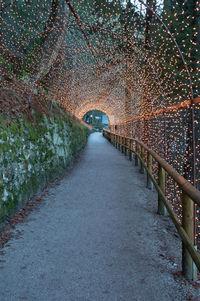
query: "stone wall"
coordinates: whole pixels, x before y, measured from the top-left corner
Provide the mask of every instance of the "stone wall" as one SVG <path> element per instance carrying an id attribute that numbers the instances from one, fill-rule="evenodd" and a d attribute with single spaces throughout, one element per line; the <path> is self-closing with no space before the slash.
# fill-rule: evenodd
<path id="1" fill-rule="evenodd" d="M 34 123 L 29 121 L 25 116 L 20 117 L 17 121 L 0 120 L 0 220 L 4 220 L 5 216 L 9 216 L 19 208 L 32 196 L 45 186 L 48 181 L 53 179 L 57 175 L 61 173 L 71 165 L 79 153 L 81 149 L 85 146 L 87 141 L 88 129 L 77 122 L 70 119 L 67 115 L 63 114 L 57 116 L 52 114 L 49 117 L 33 112 L 34 119 Z"/>

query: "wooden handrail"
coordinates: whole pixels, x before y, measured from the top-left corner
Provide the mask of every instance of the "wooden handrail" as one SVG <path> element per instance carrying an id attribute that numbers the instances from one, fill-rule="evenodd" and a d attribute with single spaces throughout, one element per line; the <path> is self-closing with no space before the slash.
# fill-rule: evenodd
<path id="1" fill-rule="evenodd" d="M 171 166 L 155 152 L 152 150 L 141 141 L 137 139 L 113 133 L 108 130 L 104 130 L 103 135 L 119 149 L 126 154 L 125 149 L 135 154 L 135 165 L 138 165 L 138 159 L 140 160 L 141 170 L 145 169 L 147 173 L 147 181 L 148 187 L 151 187 L 150 182 L 153 183 L 158 193 L 158 213 L 165 215 L 165 208 L 166 208 L 179 234 L 182 241 L 182 263 L 184 275 L 189 279 L 196 280 L 196 273 L 193 262 L 194 262 L 200 272 L 200 254 L 194 246 L 194 219 L 193 212 L 194 214 L 193 202 L 199 206 L 200 206 L 200 191 L 198 190 L 182 176 Z M 178 219 L 178 218 L 174 212 L 172 207 L 165 195 L 165 173 L 161 170 L 165 170 L 170 177 L 178 184 L 182 191 L 182 216 L 183 214 L 182 226 Z M 158 164 L 158 183 L 155 179 L 152 173 L 152 159 L 153 157 Z M 147 166 L 145 160 L 145 150 L 147 153 Z M 135 149 L 133 149 L 133 142 L 135 142 Z M 140 147 L 140 153 L 138 152 Z"/>
<path id="2" fill-rule="evenodd" d="M 136 141 L 140 145 L 147 151 L 151 154 L 154 159 L 162 166 L 168 174 L 168 175 L 174 179 L 174 180 L 178 185 L 194 202 L 195 203 L 200 206 L 200 191 L 198 190 L 182 176 L 170 165 L 162 158 L 155 152 L 147 147 L 145 144 L 140 141 L 136 139 L 128 138 Z"/>
<path id="3" fill-rule="evenodd" d="M 152 150 L 146 145 L 144 143 L 137 139 L 135 139 L 131 137 L 127 137 L 123 135 L 120 135 L 112 133 L 112 134 L 130 139 L 131 140 L 138 143 L 141 146 L 148 152 L 152 155 L 152 156 L 165 170 L 168 174 L 168 175 L 174 179 L 174 180 L 183 191 L 189 196 L 190 196 L 193 201 L 199 206 L 200 206 L 200 191 L 198 190 L 182 176 L 170 165 L 154 151 Z M 103 131 L 109 132 L 111 133 L 110 131 L 106 130 Z"/>

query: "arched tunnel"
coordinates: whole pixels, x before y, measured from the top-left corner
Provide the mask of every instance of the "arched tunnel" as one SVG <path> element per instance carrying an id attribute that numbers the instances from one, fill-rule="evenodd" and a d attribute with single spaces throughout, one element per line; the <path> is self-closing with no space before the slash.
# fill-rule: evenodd
<path id="1" fill-rule="evenodd" d="M 200 199 L 200 97 L 199 86 L 200 40 L 199 1 L 193 0 L 96 0 L 92 1 L 80 0 L 23 0 L 6 0 L 0 2 L 0 77 L 1 81 L 0 96 L 0 118 L 2 123 L 0 137 L 0 152 L 3 156 L 0 179 L 0 195 L 3 199 L 0 203 L 0 215 L 6 216 L 6 210 L 13 210 L 15 203 L 12 198 L 16 197 L 13 180 L 23 181 L 12 174 L 23 169 L 28 171 L 32 168 L 30 163 L 34 156 L 41 158 L 50 175 L 40 177 L 43 184 L 53 176 L 55 171 L 61 169 L 58 163 L 60 159 L 64 166 L 71 165 L 74 150 L 81 151 L 87 140 L 86 127 L 82 128 L 84 116 L 91 111 L 100 111 L 107 115 L 109 122 L 109 130 L 103 130 L 103 136 L 138 166 L 141 173 L 147 177 L 147 188 L 154 187 L 158 193 L 158 203 L 163 205 L 163 214 L 166 208 L 182 240 L 183 252 L 183 274 L 191 280 L 195 273 L 196 265 L 200 272 Z M 122 158 L 109 149 L 107 158 L 101 159 L 101 154 L 109 145 L 103 137 L 96 133 L 102 144 L 95 149 L 100 159 L 96 161 L 96 154 L 90 153 L 91 160 L 86 157 L 84 166 L 94 166 L 95 173 L 88 167 L 86 176 L 83 170 L 79 179 L 82 184 L 83 193 L 95 180 L 98 187 L 107 187 L 111 191 L 116 187 L 117 193 L 113 192 L 109 197 L 116 214 L 121 218 L 118 208 L 122 207 L 120 198 L 117 210 L 113 200 L 129 195 L 128 181 L 130 174 L 116 172 L 117 176 L 111 173 L 113 164 L 130 168 L 127 162 L 119 163 Z M 39 161 L 34 164 L 34 175 L 28 179 L 24 178 L 24 183 L 31 179 L 33 184 L 31 188 L 32 194 L 37 183 L 40 165 Z M 24 141 L 13 142 L 15 136 L 19 137 L 24 130 L 29 145 L 23 154 L 18 152 Z M 101 201 L 109 211 L 97 192 L 91 188 L 90 196 L 94 193 L 97 203 L 86 203 L 98 212 Z M 47 148 L 45 155 L 41 154 L 34 144 L 38 144 L 44 151 L 43 141 Z M 119 295 L 114 299 L 100 299 L 94 294 L 92 300 L 118 300 Z M 10 169 L 9 162 L 11 156 L 17 163 Z M 19 189 L 27 199 L 29 195 L 26 189 Z M 12 193 L 4 188 L 2 183 L 8 183 Z M 102 176 L 99 171 L 105 162 L 105 171 Z M 112 177 L 118 184 L 109 187 Z M 129 247 L 124 246 L 120 252 L 129 252 Z M 109 289 L 103 287 L 104 295 L 109 294 Z M 42 122 L 39 116 L 41 111 L 45 116 Z M 111 219 L 117 224 L 117 218 L 112 215 Z M 81 199 L 79 193 L 73 200 Z M 95 226 L 100 230 L 100 220 Z M 12 132 L 8 135 L 6 131 L 9 127 Z M 107 237 L 102 229 L 101 237 Z M 56 159 L 48 158 L 53 153 Z M 69 257 L 75 251 L 71 248 Z M 88 225 L 87 233 L 92 232 Z M 135 174 L 135 183 L 139 180 Z M 110 226 L 108 219 L 104 223 Z M 101 181 L 105 175 L 105 183 Z M 10 199 L 9 205 L 4 204 Z M 8 143 L 13 143 L 10 149 Z M 99 216 L 104 221 L 104 215 Z M 56 140 L 57 146 L 52 145 Z M 78 230 L 75 239 L 79 236 Z M 118 182 L 122 178 L 122 184 Z"/>

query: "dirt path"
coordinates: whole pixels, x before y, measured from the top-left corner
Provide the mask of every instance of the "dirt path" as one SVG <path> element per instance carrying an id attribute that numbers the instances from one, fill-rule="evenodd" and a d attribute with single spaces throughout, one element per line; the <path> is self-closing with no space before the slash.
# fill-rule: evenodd
<path id="1" fill-rule="evenodd" d="M 49 301 L 145 301 L 198 300 L 199 290 L 194 288 L 179 275 L 181 251 L 179 239 L 176 237 L 175 230 L 167 218 L 160 217 L 156 213 L 156 193 L 144 188 L 145 184 L 144 176 L 118 151 L 111 146 L 101 135 L 96 133 L 90 136 L 88 145 L 79 163 L 62 179 L 58 185 L 50 189 L 43 202 L 28 217 L 25 222 L 17 225 L 15 232 L 18 236 L 10 241 L 10 246 L 1 250 L 0 261 L 0 301 L 40 300 Z"/>

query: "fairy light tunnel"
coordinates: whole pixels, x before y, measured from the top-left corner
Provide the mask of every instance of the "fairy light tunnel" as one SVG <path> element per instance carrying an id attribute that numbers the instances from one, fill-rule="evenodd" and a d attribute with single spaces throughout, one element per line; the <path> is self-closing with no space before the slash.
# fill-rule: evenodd
<path id="1" fill-rule="evenodd" d="M 0 15 L 1 39 L 0 54 L 2 71 L 1 76 L 5 90 L 12 85 L 7 80 L 12 70 L 13 88 L 14 92 L 20 94 L 30 107 L 35 98 L 39 99 L 42 106 L 44 98 L 47 102 L 55 101 L 65 107 L 67 111 L 78 119 L 82 119 L 87 112 L 95 109 L 106 113 L 110 121 L 111 129 L 121 134 L 126 134 L 140 139 L 163 157 L 180 173 L 200 188 L 200 124 L 200 105 L 198 85 L 198 80 L 200 51 L 198 47 L 199 37 L 199 1 L 188 0 L 184 1 L 160 1 L 152 0 L 112 1 L 58 0 L 24 1 L 2 1 L 0 5 Z M 168 179 L 167 186 L 167 195 L 175 211 L 181 220 L 181 209 L 180 192 L 172 180 Z M 196 241 L 200 246 L 200 237 L 199 208 L 196 208 Z"/>

